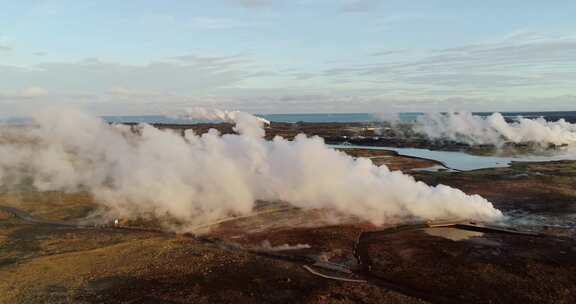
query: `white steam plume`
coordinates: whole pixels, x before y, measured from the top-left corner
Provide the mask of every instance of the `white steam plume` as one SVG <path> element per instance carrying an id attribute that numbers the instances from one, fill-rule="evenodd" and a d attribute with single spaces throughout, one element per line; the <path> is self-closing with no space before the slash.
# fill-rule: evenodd
<path id="1" fill-rule="evenodd" d="M 355 159 L 326 146 L 321 138 L 299 135 L 291 142 L 278 137 L 270 142 L 260 137 L 264 133 L 238 127 L 241 134 L 220 135 L 215 129 L 200 136 L 188 131 L 184 137 L 143 124 L 138 135 L 131 133 L 126 126 L 111 126 L 99 119 L 77 111 L 58 109 L 33 115 L 35 125 L 19 131 L 20 141 L 0 141 L 0 180 L 3 186 L 30 178 L 38 190 L 88 191 L 115 216 L 134 217 L 153 214 L 160 217 L 168 216 L 191 225 L 203 224 L 225 216 L 249 214 L 253 209 L 255 200 L 288 202 L 294 206 L 307 209 L 323 208 L 358 217 L 376 224 L 405 219 L 433 219 L 455 218 L 482 220 L 495 220 L 503 215 L 487 200 L 477 195 L 470 196 L 457 189 L 442 185 L 433 188 L 398 171 L 392 172 L 385 166 L 377 167 L 367 159 Z M 249 126 L 261 124 L 260 120 L 248 114 L 235 112 L 233 119 L 226 115 L 224 119 L 232 119 L 238 123 L 253 119 Z"/>
<path id="2" fill-rule="evenodd" d="M 453 112 L 451 113 L 430 113 L 418 117 L 413 128 L 415 132 L 423 134 L 432 139 L 447 139 L 472 145 L 483 144 L 489 144 L 500 146 L 506 143 L 530 143 L 544 146 L 553 145 L 569 145 L 576 144 L 576 124 L 569 123 L 562 119 L 554 122 L 547 121 L 543 118 L 531 119 L 519 117 L 513 122 L 508 123 L 499 112 L 486 117 L 474 115 L 468 112 Z"/>
<path id="3" fill-rule="evenodd" d="M 234 130 L 240 134 L 255 137 L 264 137 L 265 133 L 262 127 L 271 123 L 269 121 L 259 117 L 254 116 L 248 113 L 239 111 L 230 111 L 215 109 L 210 109 L 198 107 L 194 107 L 185 109 L 186 114 L 179 117 L 179 118 L 184 119 L 196 120 L 219 121 L 231 123 L 235 124 Z"/>
<path id="4" fill-rule="evenodd" d="M 286 251 L 295 250 L 310 249 L 311 247 L 310 245 L 306 244 L 299 244 L 293 245 L 285 244 L 277 246 L 273 246 L 268 240 L 264 240 L 262 243 L 261 248 L 262 249 L 269 251 Z"/>

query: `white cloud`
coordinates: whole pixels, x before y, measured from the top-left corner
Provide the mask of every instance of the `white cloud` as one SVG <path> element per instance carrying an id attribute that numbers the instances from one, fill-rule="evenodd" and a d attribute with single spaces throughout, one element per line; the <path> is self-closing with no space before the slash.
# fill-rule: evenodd
<path id="1" fill-rule="evenodd" d="M 66 10 L 69 6 L 71 2 L 70 0 L 40 0 L 35 2 L 28 12 L 29 15 L 34 16 L 53 16 L 61 13 Z"/>
<path id="2" fill-rule="evenodd" d="M 289 4 L 297 6 L 308 6 L 320 4 L 327 4 L 329 8 L 331 6 L 336 8 L 343 12 L 354 13 L 365 12 L 369 12 L 380 7 L 384 2 L 384 0 L 294 0 L 290 1 L 286 0 L 226 0 L 229 2 L 234 3 L 243 7 L 260 9 L 273 7 L 282 4 Z"/>
<path id="3" fill-rule="evenodd" d="M 189 25 L 192 29 L 207 30 L 218 30 L 233 29 L 251 27 L 258 26 L 260 23 L 252 21 L 238 20 L 231 19 L 227 18 L 205 17 L 195 17 L 190 20 Z"/>
<path id="4" fill-rule="evenodd" d="M 387 50 L 383 50 L 377 51 L 371 54 L 373 56 L 386 56 L 404 54 L 405 54 L 411 51 L 405 49 L 385 49 Z"/>
<path id="5" fill-rule="evenodd" d="M 258 112 L 346 112 L 373 111 L 391 104 L 411 104 L 420 107 L 445 107 L 451 105 L 470 110 L 513 109 L 512 105 L 523 109 L 575 109 L 574 88 L 576 84 L 576 39 L 569 37 L 552 37 L 536 33 L 518 32 L 498 40 L 422 52 L 417 50 L 385 49 L 361 59 L 326 63 L 319 68 L 283 66 L 279 68 L 261 62 L 247 54 L 201 56 L 194 54 L 175 56 L 140 65 L 118 63 L 92 59 L 75 62 L 48 62 L 28 67 L 0 66 L 0 86 L 2 110 L 21 102 L 76 102 L 88 105 L 97 112 L 138 112 L 158 109 L 162 105 L 186 107 L 190 102 Z"/>
<path id="6" fill-rule="evenodd" d="M 121 88 L 112 88 L 106 92 L 97 94 L 93 93 L 75 94 L 50 94 L 33 97 L 26 97 L 21 94 L 0 94 L 0 117 L 18 116 L 31 110 L 47 104 L 68 105 L 79 107 L 100 115 L 139 115 L 172 113 L 191 106 L 232 109 L 256 113 L 311 113 L 364 112 L 378 112 L 395 111 L 393 112 L 464 110 L 477 111 L 516 111 L 575 110 L 576 95 L 567 95 L 542 98 L 491 98 L 472 97 L 464 95 L 449 97 L 425 97 L 388 94 L 384 95 L 370 94 L 361 95 L 315 94 L 301 94 L 270 90 L 253 95 L 237 96 L 196 96 L 171 94 L 162 92 Z"/>
<path id="7" fill-rule="evenodd" d="M 12 47 L 7 39 L 1 35 L 0 36 L 0 53 L 5 52 L 9 52 L 13 50 L 13 47 Z"/>
<path id="8" fill-rule="evenodd" d="M 39 97 L 46 96 L 48 95 L 48 91 L 46 89 L 39 87 L 30 87 L 23 89 L 20 95 L 23 97 Z"/>
<path id="9" fill-rule="evenodd" d="M 228 0 L 228 1 L 236 3 L 244 7 L 251 8 L 260 8 L 269 7 L 277 3 L 283 1 L 281 0 Z"/>
<path id="10" fill-rule="evenodd" d="M 567 91 L 576 84 L 576 37 L 547 37 L 537 34 L 522 33 L 505 37 L 503 40 L 435 50 L 419 57 L 395 58 L 391 60 L 386 56 L 382 56 L 381 63 L 354 64 L 328 69 L 324 74 L 336 77 L 377 80 L 382 79 L 396 83 L 431 89 L 456 90 L 460 89 L 481 90 L 488 94 L 505 91 L 513 87 L 528 89 L 555 88 Z M 384 51 L 381 55 L 390 55 L 390 52 Z"/>
<path id="11" fill-rule="evenodd" d="M 209 31 L 222 30 L 239 29 L 263 26 L 268 24 L 261 19 L 246 19 L 210 16 L 178 17 L 174 15 L 165 13 L 151 13 L 139 17 L 138 22 L 145 26 L 161 26 L 165 27 L 169 26 L 176 27 L 183 30 L 194 31 Z"/>
<path id="12" fill-rule="evenodd" d="M 249 63 L 251 60 L 248 55 L 243 54 L 239 54 L 227 56 L 201 56 L 191 54 L 187 55 L 173 56 L 166 59 L 175 60 L 186 63 L 204 64 L 204 65 L 208 64 L 213 66 L 217 66 L 224 67 L 237 64 Z"/>
<path id="13" fill-rule="evenodd" d="M 226 87 L 241 81 L 248 75 L 254 71 L 242 66 L 249 63 L 248 57 L 243 59 L 239 55 L 234 57 L 208 57 L 196 56 L 186 61 L 181 60 L 159 61 L 143 65 L 132 65 L 110 62 L 105 62 L 98 59 L 88 59 L 77 62 L 51 62 L 35 65 L 31 67 L 0 66 L 0 78 L 4 79 L 0 85 L 0 89 L 9 90 L 28 86 L 32 83 L 40 85 L 48 90 L 59 92 L 74 91 L 101 92 L 113 87 L 122 87 L 139 89 L 144 88 L 151 90 L 171 92 L 190 93 L 195 92 L 204 93 L 220 87 Z"/>
<path id="14" fill-rule="evenodd" d="M 345 0 L 341 8 L 342 11 L 347 12 L 351 12 L 355 13 L 362 12 L 370 12 L 381 7 L 384 1 L 380 0 Z"/>

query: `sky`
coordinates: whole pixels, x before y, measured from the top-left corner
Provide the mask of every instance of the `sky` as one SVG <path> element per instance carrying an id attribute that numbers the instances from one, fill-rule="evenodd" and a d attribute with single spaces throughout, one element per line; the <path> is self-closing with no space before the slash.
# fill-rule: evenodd
<path id="1" fill-rule="evenodd" d="M 52 105 L 71 104 L 104 115 L 131 115 L 163 113 L 191 106 L 204 106 L 243 110 L 258 113 L 428 111 L 442 110 L 507 111 L 540 110 L 576 110 L 576 0 L 505 0 L 464 1 L 460 0 L 196 0 L 192 1 L 110 0 L 0 0 L 0 115 L 17 115 L 30 109 Z"/>

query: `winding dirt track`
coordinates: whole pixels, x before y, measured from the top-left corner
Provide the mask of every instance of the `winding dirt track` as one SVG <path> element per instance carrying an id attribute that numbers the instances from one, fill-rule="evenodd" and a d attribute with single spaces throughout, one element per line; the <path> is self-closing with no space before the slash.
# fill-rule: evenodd
<path id="1" fill-rule="evenodd" d="M 35 217 L 26 212 L 19 209 L 13 207 L 3 206 L 0 205 L 0 210 L 11 214 L 17 218 L 29 223 L 42 224 L 60 226 L 72 227 L 79 228 L 86 228 L 87 226 L 76 223 L 64 221 L 56 221 L 43 219 Z"/>

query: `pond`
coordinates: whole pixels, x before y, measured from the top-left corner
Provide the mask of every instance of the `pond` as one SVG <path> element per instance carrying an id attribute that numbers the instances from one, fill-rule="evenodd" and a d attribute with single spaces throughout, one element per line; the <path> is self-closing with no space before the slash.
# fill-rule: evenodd
<path id="1" fill-rule="evenodd" d="M 576 160 L 576 153 L 566 153 L 550 156 L 530 156 L 508 157 L 486 156 L 480 156 L 468 154 L 463 152 L 429 150 L 427 149 L 413 148 L 381 147 L 352 145 L 329 145 L 333 148 L 346 149 L 361 149 L 384 150 L 395 151 L 401 155 L 428 159 L 435 160 L 442 163 L 448 168 L 456 170 L 465 171 L 499 167 L 507 167 L 513 162 L 535 162 L 565 160 Z"/>

